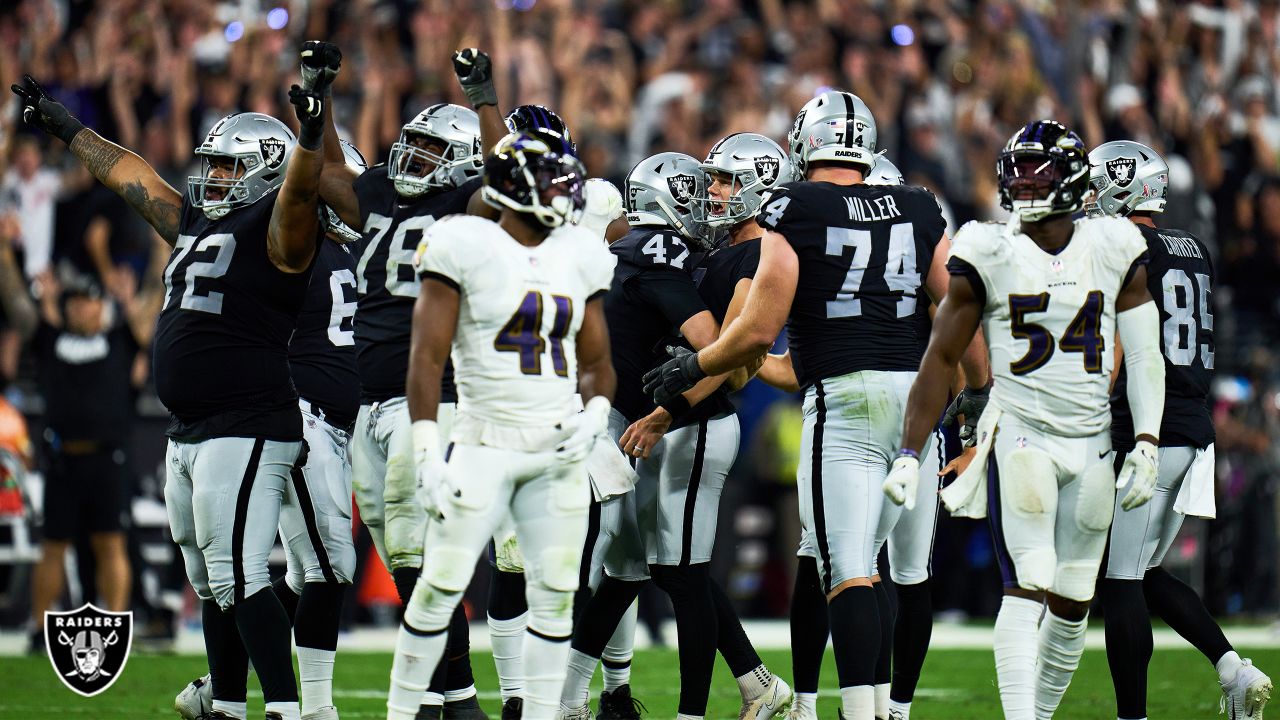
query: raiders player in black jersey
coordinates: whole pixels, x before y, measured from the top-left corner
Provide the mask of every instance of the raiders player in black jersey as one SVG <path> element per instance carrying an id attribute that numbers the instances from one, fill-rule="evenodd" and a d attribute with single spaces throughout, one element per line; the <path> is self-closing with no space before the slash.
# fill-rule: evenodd
<path id="1" fill-rule="evenodd" d="M 944 222 L 934 197 L 919 188 L 867 186 L 861 183 L 874 158 L 876 127 L 866 104 L 852 94 L 830 90 L 817 96 L 800 111 L 789 138 L 791 160 L 808 182 L 789 183 L 772 192 L 757 219 L 767 231 L 762 241 L 760 266 L 741 316 L 707 349 L 669 361 L 646 376 L 647 388 L 660 402 L 707 376 L 736 368 L 766 352 L 786 323 L 795 373 L 806 394 L 802 452 L 813 459 L 799 470 L 802 524 L 818 549 L 824 589 L 828 599 L 844 713 L 847 720 L 864 720 L 887 715 L 888 691 L 877 693 L 873 685 L 881 640 L 880 607 L 888 602 L 872 588 L 875 537 L 883 498 L 880 488 L 899 441 L 901 419 L 918 357 L 917 325 L 914 314 L 922 278 L 931 295 L 941 298 L 946 286 Z M 965 362 L 966 376 L 988 378 L 980 342 Z"/>
<path id="2" fill-rule="evenodd" d="M 1156 227 L 1153 216 L 1164 211 L 1169 165 L 1151 148 L 1133 141 L 1114 141 L 1099 146 L 1089 156 L 1094 197 L 1089 213 L 1128 218 L 1139 227 L 1148 247 L 1147 285 L 1160 313 L 1165 364 L 1165 407 L 1159 435 L 1159 472 L 1156 491 L 1150 502 L 1126 512 L 1117 501 L 1110 536 L 1105 578 L 1099 581 L 1099 596 L 1105 606 L 1106 644 L 1117 704 L 1117 717 L 1123 720 L 1146 718 L 1147 667 L 1153 651 L 1149 614 L 1152 610 L 1201 651 L 1216 668 L 1230 719 L 1260 717 L 1272 689 L 1272 681 L 1247 659 L 1242 660 L 1193 590 L 1159 566 L 1187 515 L 1214 518 L 1214 428 L 1207 401 L 1214 362 L 1213 317 L 1210 300 L 1214 275 L 1212 261 L 1204 244 L 1185 231 Z M 1117 361 L 1118 374 L 1112 392 L 1112 439 L 1118 469 L 1134 446 L 1132 415 L 1126 393 L 1125 370 Z"/>
<path id="3" fill-rule="evenodd" d="M 165 273 L 167 296 L 154 339 L 154 372 L 158 396 L 171 412 L 165 494 L 172 534 L 182 550 L 189 578 L 202 601 L 207 652 L 212 672 L 215 709 L 229 717 L 243 717 L 246 677 L 238 658 L 247 652 L 259 675 L 268 719 L 297 720 L 300 716 L 291 659 L 287 615 L 271 589 L 267 564 L 290 471 L 302 450 L 302 422 L 288 364 L 288 343 L 304 299 L 321 234 L 317 209 L 324 107 L 322 80 L 306 89 L 295 85 L 289 94 L 303 131 L 298 141 L 281 121 L 256 113 L 237 113 L 218 121 L 196 152 L 202 158 L 202 174 L 189 179 L 189 198 L 182 198 L 142 158 L 88 130 L 28 76 L 14 91 L 22 98 L 24 120 L 63 140 L 96 178 L 118 193 L 175 248 Z"/>

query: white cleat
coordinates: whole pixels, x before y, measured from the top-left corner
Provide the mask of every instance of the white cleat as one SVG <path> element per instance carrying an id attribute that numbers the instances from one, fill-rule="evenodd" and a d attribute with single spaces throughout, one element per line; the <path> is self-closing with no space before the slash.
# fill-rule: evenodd
<path id="1" fill-rule="evenodd" d="M 575 708 L 567 708 L 562 704 L 556 716 L 557 720 L 594 720 L 593 715 L 588 704 Z"/>
<path id="2" fill-rule="evenodd" d="M 798 703 L 794 703 L 786 715 L 786 720 L 818 720 L 816 709 L 804 708 Z"/>
<path id="3" fill-rule="evenodd" d="M 335 706 L 330 705 L 322 707 L 309 713 L 305 713 L 301 716 L 303 720 L 339 720 L 339 715 Z"/>
<path id="4" fill-rule="evenodd" d="M 1273 687 L 1271 679 L 1252 664 L 1251 660 L 1245 659 L 1230 682 L 1222 685 L 1223 696 L 1220 702 L 1220 713 L 1225 712 L 1230 720 L 1263 720 L 1264 708 L 1270 697 Z"/>
<path id="5" fill-rule="evenodd" d="M 191 682 L 175 697 L 174 708 L 183 720 L 198 720 L 207 713 L 212 712 L 212 688 L 210 675 L 206 675 Z"/>
<path id="6" fill-rule="evenodd" d="M 794 698 L 791 688 L 775 674 L 766 692 L 753 700 L 744 701 L 739 716 L 739 720 L 765 720 L 777 716 L 785 716 L 791 708 Z"/>

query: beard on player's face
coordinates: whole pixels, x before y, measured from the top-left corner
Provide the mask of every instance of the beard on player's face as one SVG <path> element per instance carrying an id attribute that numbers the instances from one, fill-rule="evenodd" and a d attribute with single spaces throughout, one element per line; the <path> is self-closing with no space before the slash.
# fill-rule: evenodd
<path id="1" fill-rule="evenodd" d="M 207 178 L 213 180 L 232 180 L 241 178 L 245 171 L 244 165 L 236 158 L 225 156 L 215 156 L 206 158 L 208 165 Z M 204 190 L 204 197 L 206 201 L 218 202 L 226 198 L 229 188 L 219 184 L 207 184 Z"/>

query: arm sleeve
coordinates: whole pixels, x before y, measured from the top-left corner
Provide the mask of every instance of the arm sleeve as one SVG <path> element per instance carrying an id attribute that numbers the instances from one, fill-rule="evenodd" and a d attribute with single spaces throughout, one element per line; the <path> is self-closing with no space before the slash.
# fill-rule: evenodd
<path id="1" fill-rule="evenodd" d="M 1124 349 L 1124 359 L 1127 376 L 1126 394 L 1131 409 L 1135 436 L 1146 434 L 1158 438 L 1164 409 L 1165 385 L 1165 365 L 1159 342 L 1159 314 L 1154 302 L 1149 302 L 1117 314 L 1117 330 Z"/>
<path id="2" fill-rule="evenodd" d="M 628 290 L 640 301 L 658 310 L 672 326 L 678 328 L 691 317 L 705 310 L 706 306 L 689 277 L 681 272 L 669 271 L 649 271 L 637 275 L 627 281 Z"/>

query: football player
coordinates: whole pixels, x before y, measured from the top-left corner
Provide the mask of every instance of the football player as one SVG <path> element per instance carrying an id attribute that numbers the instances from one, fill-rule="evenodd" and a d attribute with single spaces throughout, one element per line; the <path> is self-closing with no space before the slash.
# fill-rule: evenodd
<path id="1" fill-rule="evenodd" d="M 1117 716 L 1123 720 L 1146 718 L 1147 667 L 1152 653 L 1151 609 L 1197 647 L 1217 669 L 1229 718 L 1260 718 L 1272 690 L 1272 681 L 1247 659 L 1241 659 L 1193 590 L 1159 566 L 1187 514 L 1214 518 L 1214 428 L 1207 401 L 1214 362 L 1213 316 L 1210 302 L 1214 273 L 1210 255 L 1203 243 L 1185 231 L 1156 227 L 1153 216 L 1164 211 L 1169 167 L 1152 148 L 1130 140 L 1105 143 L 1090 153 L 1090 182 L 1095 194 L 1089 213 L 1128 219 L 1139 228 L 1148 250 L 1147 284 L 1161 318 L 1165 372 L 1165 405 L 1160 431 L 1158 484 L 1150 502 L 1133 510 L 1115 509 L 1104 579 L 1099 582 L 1099 596 L 1105 604 L 1107 651 L 1117 702 Z M 1111 394 L 1111 440 L 1120 464 L 1133 449 L 1133 413 L 1127 398 L 1127 375 L 1121 368 Z"/>
<path id="2" fill-rule="evenodd" d="M 21 97 L 25 121 L 62 140 L 96 178 L 123 197 L 174 249 L 164 275 L 167 295 L 154 338 L 154 374 L 158 396 L 174 416 L 168 431 L 166 502 L 172 534 L 182 551 L 188 576 L 201 602 L 206 646 L 212 676 L 213 718 L 245 718 L 246 652 L 260 679 L 268 719 L 296 720 L 300 717 L 286 612 L 272 589 L 267 565 L 290 475 L 303 449 L 303 423 L 289 369 L 288 345 L 302 307 L 323 233 L 317 209 L 322 156 L 324 80 L 305 89 L 295 85 L 289 96 L 302 127 L 299 139 L 279 120 L 257 113 L 234 113 L 216 123 L 197 150 L 202 174 L 189 178 L 188 198 L 175 191 L 140 157 L 85 128 L 29 76 L 13 90 Z"/>
<path id="3" fill-rule="evenodd" d="M 444 633 L 473 573 L 474 560 L 504 520 L 512 518 L 523 551 L 529 619 L 522 656 L 525 670 L 523 717 L 554 718 L 564 678 L 572 626 L 572 605 L 587 528 L 590 490 L 584 462 L 598 436 L 605 434 L 614 384 L 602 298 L 612 278 L 614 259 L 594 235 L 572 223 L 583 212 L 585 172 L 562 135 L 546 130 L 508 134 L 485 161 L 484 186 L 487 200 L 504 207 L 499 222 L 466 215 L 447 219 L 432 227 L 423 238 L 418 267 L 424 283 L 414 313 L 413 345 L 408 384 L 415 460 L 428 519 L 423 570 L 415 586 L 397 642 L 388 701 L 388 720 L 410 720 L 445 645 Z M 451 347 L 460 399 L 445 453 L 436 421 L 442 372 Z M 573 412 L 575 389 L 586 400 L 583 412 Z"/>
<path id="4" fill-rule="evenodd" d="M 469 201 L 480 185 L 482 142 L 493 144 L 493 118 L 501 128 L 487 55 L 469 48 L 454 54 L 454 68 L 477 111 L 450 104 L 433 104 L 405 124 L 385 163 L 356 176 L 340 162 L 326 164 L 321 190 L 327 205 L 350 227 L 361 229 L 362 237 L 356 245 L 357 314 L 354 337 L 361 383 L 361 404 L 352 441 L 353 486 L 357 505 L 382 560 L 391 572 L 402 601 L 406 604 L 421 566 L 424 513 L 417 499 L 405 382 L 408 366 L 412 310 L 419 291 L 419 279 L 413 268 L 414 253 L 425 230 L 442 217 L 467 211 Z M 450 718 L 480 717 L 468 653 L 469 642 L 465 615 L 460 609 L 454 618 L 447 667 L 423 702 L 430 709 L 443 703 Z M 440 423 L 446 434 L 456 398 L 450 366 L 442 377 Z M 337 135 L 330 122 L 325 147 L 338 147 Z"/>
<path id="5" fill-rule="evenodd" d="M 1051 717 L 1057 708 L 1083 653 L 1088 611 L 1113 514 L 1117 487 L 1129 487 L 1119 505 L 1127 511 L 1148 502 L 1156 485 L 1158 436 L 1164 399 L 1164 367 L 1158 348 L 1159 317 L 1147 288 L 1147 245 L 1134 225 L 1118 218 L 1071 218 L 1082 207 L 1089 180 L 1088 160 L 1079 136 L 1055 121 L 1034 121 L 1019 129 L 1002 149 L 997 166 L 1001 204 L 1012 213 L 1009 223 L 969 223 L 959 231 L 952 248 L 950 287 L 936 314 L 930 342 L 911 393 L 900 452 L 886 482 L 886 493 L 914 486 L 919 475 L 918 453 L 940 414 L 953 366 L 981 323 L 989 345 L 995 382 L 977 428 L 977 452 L 971 465 L 941 495 L 953 514 L 990 517 L 1006 592 L 995 624 L 994 651 L 1004 717 L 1016 720 Z M 1105 343 L 1118 332 L 1124 347 L 1135 444 L 1117 475 L 1111 464 L 1109 376 L 1115 358 Z"/>
<path id="6" fill-rule="evenodd" d="M 882 631 L 879 608 L 888 601 L 873 587 L 875 542 L 883 498 L 880 487 L 901 434 L 899 423 L 914 370 L 917 344 L 916 303 L 922 279 L 936 298 L 944 293 L 945 224 L 933 195 L 920 188 L 873 186 L 862 183 L 874 160 L 876 124 L 865 104 L 852 94 L 830 90 L 814 98 L 800 111 L 789 138 L 791 160 L 807 180 L 778 187 L 762 206 L 757 220 L 767 231 L 762 241 L 760 265 L 741 316 L 710 346 L 697 353 L 675 358 L 646 375 L 647 388 L 660 403 L 704 378 L 742 366 L 766 353 L 786 322 L 797 380 L 806 392 L 802 453 L 813 461 L 799 470 L 802 525 L 818 550 L 824 592 L 827 596 L 845 718 L 869 720 L 876 715 L 875 679 Z M 985 368 L 969 353 L 965 373 L 985 378 Z"/>

